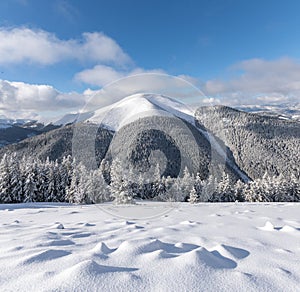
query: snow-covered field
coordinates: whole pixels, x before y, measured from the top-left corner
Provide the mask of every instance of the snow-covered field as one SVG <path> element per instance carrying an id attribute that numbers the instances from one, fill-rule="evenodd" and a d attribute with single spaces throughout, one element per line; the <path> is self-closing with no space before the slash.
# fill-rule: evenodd
<path id="1" fill-rule="evenodd" d="M 191 205 L 184 202 L 171 207 L 168 203 L 149 203 L 140 203 L 135 206 L 91 205 L 78 206 L 63 204 L 32 204 L 0 205 L 0 291 L 300 291 L 300 205 L 295 203 L 251 204 L 241 203 L 203 204 Z M 131 217 L 126 219 L 120 216 Z"/>

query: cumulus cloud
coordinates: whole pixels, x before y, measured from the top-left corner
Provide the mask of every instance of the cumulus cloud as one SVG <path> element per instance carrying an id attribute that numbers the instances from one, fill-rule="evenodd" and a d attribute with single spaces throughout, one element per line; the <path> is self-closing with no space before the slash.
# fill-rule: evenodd
<path id="1" fill-rule="evenodd" d="M 102 65 L 97 65 L 92 68 L 84 70 L 80 72 L 75 75 L 75 79 L 90 85 L 94 85 L 102 87 L 110 83 L 129 76 L 140 74 L 148 73 L 152 73 L 165 74 L 164 70 L 159 69 L 149 70 L 145 70 L 141 68 L 135 68 L 131 70 L 127 70 L 115 68 L 110 66 Z"/>
<path id="2" fill-rule="evenodd" d="M 289 101 L 299 101 L 300 93 L 300 63 L 296 60 L 285 58 L 269 61 L 261 59 L 251 59 L 240 62 L 230 67 L 229 71 L 231 78 L 202 81 L 197 78 L 186 75 L 180 75 L 176 77 L 166 75 L 164 71 L 160 69 L 148 70 L 134 66 L 133 62 L 116 41 L 100 32 L 83 33 L 80 38 L 63 40 L 53 34 L 43 30 L 37 30 L 24 27 L 14 28 L 0 28 L 0 65 L 28 63 L 43 65 L 49 65 L 67 60 L 80 61 L 91 67 L 75 74 L 74 79 L 85 84 L 100 87 L 97 91 L 87 90 L 82 93 L 71 92 L 63 93 L 48 85 L 38 85 L 0 80 L 0 113 L 13 113 L 14 115 L 33 116 L 37 113 L 63 111 L 84 110 L 86 101 L 93 95 L 92 101 L 87 105 L 87 110 L 94 107 L 98 108 L 112 103 L 131 94 L 143 92 L 148 92 L 168 95 L 183 100 L 188 103 L 209 104 L 224 104 L 277 103 Z"/>
<path id="3" fill-rule="evenodd" d="M 113 39 L 100 32 L 87 33 L 83 33 L 80 39 L 59 40 L 56 35 L 43 30 L 36 30 L 24 27 L 18 28 L 2 28 L 0 30 L 0 64 L 14 64 L 27 62 L 45 65 L 53 64 L 65 60 L 74 60 L 98 62 L 104 63 L 123 64 L 130 63 L 131 59 Z"/>
<path id="4" fill-rule="evenodd" d="M 94 85 L 102 86 L 126 76 L 125 72 L 118 71 L 114 68 L 109 66 L 101 65 L 97 65 L 93 67 L 94 68 L 84 70 L 80 72 L 75 75 L 75 79 L 79 81 L 83 82 L 87 84 Z"/>
<path id="5" fill-rule="evenodd" d="M 273 103 L 290 100 L 291 101 L 300 101 L 300 63 L 296 60 L 288 58 L 281 58 L 283 59 L 269 61 L 261 59 L 253 59 L 240 62 L 230 68 L 231 72 L 236 76 L 228 80 L 210 80 L 204 83 L 203 89 L 206 94 L 212 96 L 222 96 L 225 101 L 230 104 L 241 103 L 253 103 L 258 102 Z"/>
<path id="6" fill-rule="evenodd" d="M 12 82 L 4 80 L 0 80 L 0 109 L 3 114 L 12 115 L 17 118 L 19 113 L 23 118 L 25 114 L 28 117 L 34 117 L 39 113 L 52 111 L 54 112 L 58 112 L 62 110 L 77 110 L 84 106 L 85 102 L 89 97 L 89 92 L 81 94 L 73 92 L 69 93 L 62 93 L 51 86 L 47 85 L 37 85 L 20 82 Z"/>
<path id="7" fill-rule="evenodd" d="M 138 93 L 151 93 L 162 94 L 183 100 L 185 96 L 197 96 L 201 99 L 201 93 L 187 81 L 181 78 L 168 75 L 159 70 L 154 70 L 150 73 L 138 68 L 132 71 L 133 75 L 127 76 L 126 73 L 115 73 L 125 77 L 97 90 L 88 89 L 81 93 L 72 92 L 68 93 L 63 93 L 51 86 L 47 85 L 41 85 L 29 84 L 21 82 L 13 82 L 5 80 L 0 80 L 0 113 L 13 118 L 37 118 L 42 117 L 51 116 L 57 116 L 72 112 L 84 112 L 98 109 L 118 101 L 126 96 Z M 108 72 L 113 69 L 105 68 Z"/>

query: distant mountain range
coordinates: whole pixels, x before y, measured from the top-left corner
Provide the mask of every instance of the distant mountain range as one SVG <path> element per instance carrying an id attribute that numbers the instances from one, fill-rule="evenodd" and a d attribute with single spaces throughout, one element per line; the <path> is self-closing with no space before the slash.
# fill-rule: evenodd
<path id="1" fill-rule="evenodd" d="M 206 178 L 212 171 L 218 175 L 225 171 L 233 178 L 245 181 L 260 177 L 267 171 L 271 174 L 280 174 L 289 175 L 293 173 L 300 176 L 300 125 L 299 121 L 300 107 L 296 104 L 289 110 L 286 104 L 272 111 L 270 106 L 243 106 L 239 108 L 252 112 L 250 113 L 224 106 L 199 107 L 195 112 L 180 102 L 165 96 L 149 94 L 137 94 L 126 98 L 110 106 L 95 111 L 82 114 L 69 114 L 46 126 L 38 121 L 24 121 L 0 120 L 0 142 L 4 146 L 0 150 L 0 157 L 7 152 L 16 152 L 18 156 L 27 155 L 33 155 L 45 160 L 48 156 L 51 160 L 60 159 L 66 155 L 74 154 L 88 166 L 97 167 L 104 157 L 109 160 L 116 156 L 124 157 L 131 164 L 145 171 L 153 164 L 153 153 L 163 153 L 165 157 L 157 160 L 165 170 L 164 175 L 178 176 L 185 165 L 194 173 L 200 173 L 201 177 Z"/>
<path id="2" fill-rule="evenodd" d="M 263 105 L 241 105 L 236 107 L 236 109 L 252 113 L 257 113 L 257 114 L 270 116 L 277 117 L 281 119 L 289 120 L 293 120 L 300 121 L 300 103 L 294 103 L 296 102 L 292 103 L 288 103 Z"/>
<path id="3" fill-rule="evenodd" d="M 5 115 L 0 115 L 0 148 L 7 145 L 19 142 L 27 138 L 38 135 L 51 130 L 67 125 L 97 117 L 107 110 L 108 109 L 101 109 L 95 112 L 79 113 L 73 113 L 67 114 L 59 118 L 55 118 L 47 121 L 47 122 L 29 119 L 11 119 L 4 116 Z M 267 116 L 276 117 L 283 120 L 298 121 L 300 122 L 300 103 L 284 103 L 279 105 L 269 104 L 271 105 L 245 105 L 235 106 L 234 108 L 244 112 L 255 113 L 262 116 Z"/>
<path id="4" fill-rule="evenodd" d="M 42 123 L 35 120 L 25 119 L 9 119 L 3 116 L 0 116 L 0 148 L 6 146 L 10 144 L 17 143 L 27 138 L 32 137 L 59 127 L 55 125 L 51 124 L 45 125 Z"/>

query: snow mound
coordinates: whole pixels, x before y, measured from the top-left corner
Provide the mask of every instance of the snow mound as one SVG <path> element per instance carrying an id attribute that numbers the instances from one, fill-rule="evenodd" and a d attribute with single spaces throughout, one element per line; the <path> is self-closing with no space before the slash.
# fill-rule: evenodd
<path id="1" fill-rule="evenodd" d="M 284 225 L 280 230 L 282 232 L 293 232 L 297 231 L 297 229 L 293 227 L 288 225 Z"/>
<path id="2" fill-rule="evenodd" d="M 70 268 L 61 273 L 63 274 L 61 275 L 67 276 L 73 279 L 77 277 L 89 278 L 92 276 L 96 276 L 99 274 L 108 273 L 123 272 L 127 272 L 139 270 L 136 268 L 118 267 L 112 266 L 108 266 L 99 264 L 93 260 L 86 260 L 82 262 L 81 262 Z"/>
<path id="3" fill-rule="evenodd" d="M 54 227 L 57 229 L 64 229 L 64 225 L 62 224 L 58 224 Z"/>
<path id="4" fill-rule="evenodd" d="M 108 254 L 114 251 L 114 249 L 107 248 L 109 247 L 103 242 L 101 242 L 97 244 L 92 250 L 94 253 L 103 254 Z"/>
<path id="5" fill-rule="evenodd" d="M 60 258 L 68 255 L 71 254 L 71 253 L 64 250 L 56 250 L 50 249 L 43 252 L 37 254 L 28 258 L 28 259 L 24 261 L 24 264 L 28 264 L 41 262 L 48 261 Z"/>
<path id="6" fill-rule="evenodd" d="M 261 227 L 259 227 L 259 229 L 267 231 L 272 231 L 289 232 L 287 233 L 294 232 L 300 230 L 300 229 L 298 229 L 289 225 L 285 225 L 282 227 L 276 227 L 271 223 L 269 221 L 267 222 L 266 222 L 265 226 Z"/>
<path id="7" fill-rule="evenodd" d="M 263 227 L 259 227 L 259 229 L 267 231 L 273 231 L 274 230 L 274 226 L 271 222 L 267 221 Z"/>
<path id="8" fill-rule="evenodd" d="M 178 258 L 183 264 L 193 264 L 194 266 L 198 266 L 205 265 L 211 268 L 216 269 L 233 269 L 237 267 L 237 263 L 231 259 L 226 257 L 222 255 L 217 251 L 216 250 L 212 251 L 208 251 L 207 249 L 203 247 L 199 247 L 199 248 L 191 251 L 185 254 Z"/>
<path id="9" fill-rule="evenodd" d="M 243 259 L 249 256 L 251 254 L 247 250 L 231 246 L 222 244 L 217 246 L 213 249 L 224 255 L 230 258 L 241 259 Z"/>

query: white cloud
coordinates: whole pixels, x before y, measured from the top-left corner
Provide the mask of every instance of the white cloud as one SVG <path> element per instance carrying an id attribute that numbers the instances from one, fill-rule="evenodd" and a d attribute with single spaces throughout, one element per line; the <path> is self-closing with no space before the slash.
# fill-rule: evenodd
<path id="1" fill-rule="evenodd" d="M 280 94 L 274 94 L 270 95 L 258 96 L 256 99 L 258 100 L 266 103 L 271 102 L 275 103 L 287 101 L 289 99 L 288 96 L 287 96 Z"/>
<path id="2" fill-rule="evenodd" d="M 284 58 L 277 60 L 269 61 L 261 59 L 253 59 L 244 61 L 236 64 L 230 68 L 231 73 L 235 73 L 236 76 L 228 80 L 210 80 L 205 83 L 203 89 L 206 94 L 210 96 L 221 96 L 229 104 L 237 103 L 274 102 L 274 103 L 289 100 L 300 100 L 300 64 L 298 61 L 288 58 Z"/>
<path id="3" fill-rule="evenodd" d="M 147 70 L 142 68 L 134 67 L 131 59 L 113 39 L 100 32 L 88 33 L 83 33 L 80 38 L 64 40 L 49 32 L 22 27 L 16 28 L 0 28 L 0 65 L 7 65 L 27 62 L 43 65 L 49 65 L 66 60 L 76 60 L 94 67 L 82 71 L 75 74 L 74 79 L 85 84 L 102 87 L 102 89 L 95 91 L 87 90 L 81 94 L 76 92 L 62 93 L 48 85 L 37 85 L 0 80 L 0 113 L 7 112 L 23 116 L 46 112 L 82 110 L 89 97 L 93 95 L 94 99 L 88 106 L 102 107 L 129 95 L 141 92 L 148 92 L 168 95 L 192 103 L 205 104 L 218 103 L 229 104 L 278 103 L 291 100 L 299 100 L 300 94 L 300 62 L 287 58 L 270 61 L 259 59 L 246 60 L 238 63 L 229 68 L 230 78 L 225 80 L 217 79 L 204 82 L 196 78 L 186 75 L 180 75 L 176 77 L 166 75 L 162 69 Z M 204 94 L 199 89 L 203 90 Z"/>
<path id="4" fill-rule="evenodd" d="M 85 102 L 89 97 L 89 93 L 88 92 L 81 94 L 73 92 L 67 93 L 61 93 L 51 86 L 47 85 L 38 85 L 28 84 L 21 82 L 12 82 L 4 80 L 0 80 L 0 109 L 3 114 L 10 115 L 13 113 L 14 117 L 18 117 L 18 113 L 23 117 L 25 115 L 33 117 L 38 113 L 53 111 L 54 112 L 58 112 L 62 110 L 72 110 L 80 108 L 84 106 Z"/>
<path id="5" fill-rule="evenodd" d="M 54 34 L 41 30 L 35 30 L 23 27 L 19 28 L 2 28 L 0 30 L 0 64 L 14 64 L 26 62 L 47 65 L 53 64 L 65 60 L 76 59 L 74 60 L 97 62 L 118 64 L 118 65 L 132 62 L 130 58 L 115 41 L 101 32 L 87 33 L 83 33 L 81 38 L 75 39 L 64 40 L 57 38 Z"/>
<path id="6" fill-rule="evenodd" d="M 129 95 L 137 93 L 151 93 L 164 94 L 181 100 L 186 95 L 190 96 L 201 95 L 196 89 L 183 79 L 165 74 L 159 70 L 145 73 L 144 70 L 138 68 L 130 72 L 134 75 L 128 76 L 124 73 L 116 73 L 126 77 L 120 79 L 116 82 L 113 82 L 99 90 L 86 89 L 83 93 L 69 92 L 71 93 L 63 93 L 48 85 L 41 85 L 29 84 L 21 82 L 13 82 L 5 80 L 0 80 L 0 113 L 12 118 L 35 118 L 38 116 L 46 117 L 63 115 L 70 112 L 82 112 L 99 109 L 104 106 L 109 105 Z M 109 71 L 113 69 L 105 68 Z"/>
<path id="7" fill-rule="evenodd" d="M 91 69 L 87 69 L 80 72 L 75 75 L 75 79 L 79 81 L 83 82 L 87 84 L 94 85 L 102 86 L 119 79 L 125 76 L 124 72 L 117 71 L 117 70 L 111 67 L 103 65 L 97 65 Z"/>
<path id="8" fill-rule="evenodd" d="M 75 80 L 83 82 L 87 84 L 94 85 L 102 87 L 112 82 L 117 81 L 122 78 L 134 75 L 148 73 L 152 73 L 165 74 L 163 70 L 158 69 L 150 70 L 145 70 L 141 68 L 136 68 L 132 70 L 117 69 L 110 66 L 102 65 L 97 65 L 92 68 L 84 70 L 80 72 L 75 75 Z M 138 87 L 140 85 L 135 85 Z"/>

